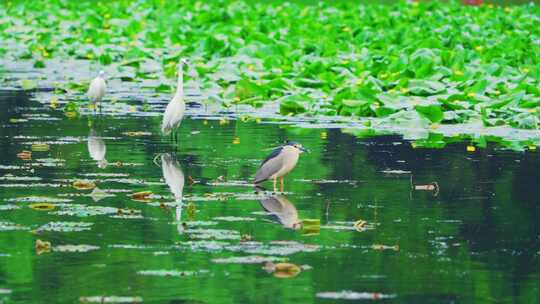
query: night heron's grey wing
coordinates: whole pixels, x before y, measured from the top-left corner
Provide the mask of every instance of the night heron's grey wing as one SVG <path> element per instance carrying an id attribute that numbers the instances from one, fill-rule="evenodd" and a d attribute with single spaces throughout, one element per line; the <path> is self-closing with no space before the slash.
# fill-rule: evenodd
<path id="1" fill-rule="evenodd" d="M 261 165 L 263 165 L 268 161 L 273 158 L 277 157 L 281 152 L 283 148 L 284 147 L 280 146 L 272 151 L 271 154 L 266 157 L 263 161 Z"/>
<path id="2" fill-rule="evenodd" d="M 267 158 L 267 159 L 259 169 L 256 173 L 255 180 L 255 184 L 261 183 L 262 182 L 268 179 L 274 174 L 276 173 L 282 168 L 283 164 L 283 155 L 278 153 L 277 155 L 272 158 Z"/>

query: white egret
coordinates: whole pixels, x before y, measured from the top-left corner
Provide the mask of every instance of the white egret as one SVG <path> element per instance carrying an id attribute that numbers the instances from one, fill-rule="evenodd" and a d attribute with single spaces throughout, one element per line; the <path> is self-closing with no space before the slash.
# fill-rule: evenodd
<path id="1" fill-rule="evenodd" d="M 163 135 L 167 135 L 176 129 L 180 124 L 183 118 L 185 110 L 184 92 L 183 83 L 183 65 L 188 63 L 185 58 L 181 58 L 179 63 L 177 67 L 178 76 L 176 93 L 172 99 L 167 106 L 163 118 L 161 130 Z"/>
<path id="2" fill-rule="evenodd" d="M 93 79 L 90 84 L 87 94 L 88 98 L 94 103 L 94 105 L 99 102 L 99 104 L 102 100 L 106 92 L 106 86 L 105 73 L 102 69 L 96 78 Z"/>
<path id="3" fill-rule="evenodd" d="M 96 161 L 99 168 L 106 168 L 108 163 L 105 157 L 106 151 L 106 147 L 105 143 L 101 137 L 92 129 L 88 137 L 88 150 L 91 158 Z"/>
<path id="4" fill-rule="evenodd" d="M 177 229 L 180 235 L 184 229 L 184 228 L 181 222 L 181 216 L 183 205 L 182 201 L 183 195 L 183 190 L 185 182 L 185 178 L 179 163 L 170 155 L 170 154 L 166 153 L 161 155 L 161 160 L 162 172 L 165 183 L 169 186 L 170 190 L 175 198 L 176 206 L 175 219 L 177 223 Z"/>

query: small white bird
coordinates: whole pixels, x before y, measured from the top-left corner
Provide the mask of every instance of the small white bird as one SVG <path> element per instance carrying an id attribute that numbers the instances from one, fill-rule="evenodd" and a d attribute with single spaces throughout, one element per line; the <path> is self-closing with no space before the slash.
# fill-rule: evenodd
<path id="1" fill-rule="evenodd" d="M 106 151 L 106 147 L 105 143 L 101 137 L 92 129 L 88 137 L 88 150 L 91 158 L 97 162 L 98 168 L 102 169 L 107 167 L 108 163 L 105 157 Z"/>
<path id="2" fill-rule="evenodd" d="M 183 85 L 183 65 L 188 63 L 185 58 L 181 58 L 177 68 L 178 75 L 177 88 L 176 92 L 173 98 L 169 103 L 166 108 L 163 118 L 161 130 L 163 135 L 167 135 L 176 129 L 180 124 L 183 118 L 185 110 L 184 94 Z"/>
<path id="3" fill-rule="evenodd" d="M 88 98 L 95 104 L 102 101 L 103 98 L 106 92 L 106 86 L 105 73 L 102 69 L 96 78 L 93 79 L 90 84 L 87 94 Z"/>

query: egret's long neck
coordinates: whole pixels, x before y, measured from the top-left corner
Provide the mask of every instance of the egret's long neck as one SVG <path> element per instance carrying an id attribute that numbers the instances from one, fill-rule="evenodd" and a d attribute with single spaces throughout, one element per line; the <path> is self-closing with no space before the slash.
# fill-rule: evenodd
<path id="1" fill-rule="evenodd" d="M 177 89 L 175 95 L 176 99 L 180 101 L 183 101 L 184 92 L 183 83 L 183 64 L 180 65 L 177 83 Z"/>

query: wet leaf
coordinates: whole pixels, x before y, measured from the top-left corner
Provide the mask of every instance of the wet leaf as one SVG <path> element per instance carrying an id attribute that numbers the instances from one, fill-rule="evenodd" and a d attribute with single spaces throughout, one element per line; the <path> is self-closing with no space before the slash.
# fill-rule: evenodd
<path id="1" fill-rule="evenodd" d="M 295 264 L 282 262 L 280 263 L 267 262 L 263 268 L 264 269 L 269 273 L 273 273 L 275 277 L 282 278 L 291 278 L 296 276 L 301 272 L 301 268 Z"/>
<path id="2" fill-rule="evenodd" d="M 395 245 L 391 246 L 379 244 L 373 244 L 371 247 L 373 250 L 382 251 L 386 250 L 399 251 L 399 245 Z"/>
<path id="3" fill-rule="evenodd" d="M 43 241 L 39 239 L 35 241 L 35 248 L 36 254 L 40 255 L 44 253 L 50 252 L 51 248 L 51 243 L 47 241 Z"/>
<path id="4" fill-rule="evenodd" d="M 32 144 L 31 149 L 32 151 L 37 152 L 44 152 L 49 150 L 50 148 L 51 147 L 47 144 L 41 143 L 35 143 L 37 144 Z"/>
<path id="5" fill-rule="evenodd" d="M 80 180 L 72 182 L 72 185 L 75 189 L 82 190 L 94 189 L 96 186 L 93 182 L 87 181 Z"/>
<path id="6" fill-rule="evenodd" d="M 134 200 L 143 202 L 147 202 L 151 201 L 152 191 L 140 191 L 142 192 L 138 192 L 131 194 L 131 198 Z"/>
<path id="7" fill-rule="evenodd" d="M 130 137 L 134 137 L 149 136 L 153 134 L 151 132 L 137 131 L 130 131 L 129 132 L 125 132 L 121 133 L 123 134 Z"/>
<path id="8" fill-rule="evenodd" d="M 359 220 L 354 223 L 354 227 L 357 231 L 361 232 L 365 230 L 366 228 L 367 222 L 363 220 Z"/>
<path id="9" fill-rule="evenodd" d="M 55 207 L 55 205 L 50 203 L 35 203 L 29 205 L 29 208 L 31 208 L 35 210 L 46 211 L 53 210 Z"/>

